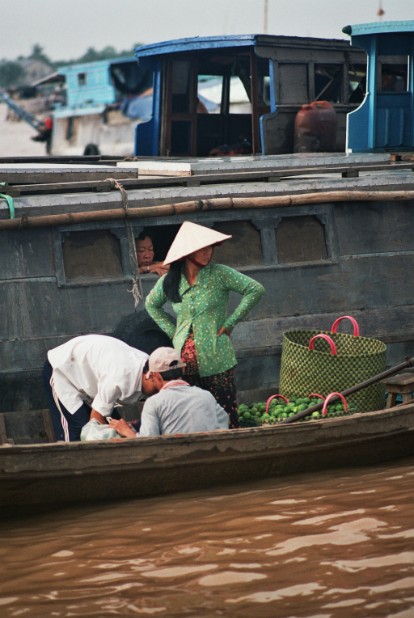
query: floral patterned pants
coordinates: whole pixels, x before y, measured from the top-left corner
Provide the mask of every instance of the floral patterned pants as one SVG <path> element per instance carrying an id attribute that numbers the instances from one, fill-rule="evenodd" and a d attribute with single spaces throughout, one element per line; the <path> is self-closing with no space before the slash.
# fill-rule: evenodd
<path id="1" fill-rule="evenodd" d="M 222 406 L 229 416 L 230 424 L 230 428 L 239 428 L 239 423 L 237 409 L 237 396 L 235 382 L 235 370 L 231 369 L 219 374 L 203 377 L 199 375 L 198 363 L 194 340 L 194 335 L 191 330 L 181 351 L 182 360 L 186 363 L 184 378 L 190 385 L 197 386 L 211 392 L 219 404 Z"/>

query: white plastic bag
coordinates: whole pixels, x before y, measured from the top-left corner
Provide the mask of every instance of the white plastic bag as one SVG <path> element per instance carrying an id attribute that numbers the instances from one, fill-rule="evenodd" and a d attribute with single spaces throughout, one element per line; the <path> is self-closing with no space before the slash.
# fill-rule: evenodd
<path id="1" fill-rule="evenodd" d="M 92 419 L 87 423 L 83 426 L 81 433 L 81 441 L 89 441 L 104 440 L 108 440 L 112 438 L 120 438 L 121 436 L 112 428 L 108 425 L 99 423 L 96 419 Z"/>

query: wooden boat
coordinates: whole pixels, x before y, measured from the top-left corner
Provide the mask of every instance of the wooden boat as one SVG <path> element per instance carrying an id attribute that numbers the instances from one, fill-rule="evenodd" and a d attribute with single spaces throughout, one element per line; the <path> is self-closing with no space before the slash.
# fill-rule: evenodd
<path id="1" fill-rule="evenodd" d="M 151 97 L 143 96 L 151 82 L 152 76 L 141 71 L 134 57 L 120 57 L 84 63 L 78 63 L 60 67 L 59 70 L 37 81 L 34 86 L 39 91 L 52 84 L 59 85 L 56 93 L 51 98 L 49 108 L 44 110 L 42 114 L 31 113 L 9 97 L 4 96 L 3 100 L 16 114 L 39 132 L 33 139 L 46 142 L 46 153 L 54 156 L 63 155 L 108 155 L 131 156 L 134 149 L 134 129 L 141 117 L 128 112 L 129 103 L 133 97 L 139 98 L 141 105 L 140 111 L 147 116 L 151 114 Z M 42 130 L 42 124 L 47 115 L 50 121 L 50 131 L 47 135 Z"/>
<path id="2" fill-rule="evenodd" d="M 266 287 L 266 296 L 232 334 L 238 359 L 237 380 L 241 402 L 258 401 L 275 392 L 280 366 L 282 332 L 293 329 L 328 329 L 337 316 L 350 313 L 358 320 L 363 336 L 379 338 L 387 344 L 387 365 L 414 354 L 413 297 L 414 242 L 412 232 L 414 189 L 412 154 L 362 153 L 348 155 L 333 153 L 192 159 L 102 160 L 3 161 L 0 170 L 5 185 L 1 190 L 14 202 L 0 200 L 0 315 L 0 408 L 6 424 L 16 422 L 22 410 L 28 425 L 31 412 L 46 407 L 40 373 L 47 350 L 80 333 L 97 332 L 125 336 L 118 327 L 126 320 L 132 333 L 142 333 L 146 318 L 141 304 L 135 313 L 130 288 L 135 274 L 130 262 L 131 239 L 144 230 L 154 239 L 157 259 L 162 259 L 180 224 L 187 218 L 235 236 L 216 251 L 216 259 L 251 275 Z M 154 438 L 119 443 L 35 444 L 31 437 L 24 443 L 0 447 L 0 501 L 11 510 L 23 507 L 148 495 L 340 465 L 361 465 L 413 454 L 414 408 L 411 404 L 345 418 L 210 434 Z M 145 276 L 140 279 L 142 297 L 154 286 L 156 276 Z"/>
<path id="3" fill-rule="evenodd" d="M 363 466 L 414 455 L 414 402 L 379 411 L 323 420 L 208 433 L 123 440 L 119 442 L 95 442 L 7 445 L 0 446 L 0 499 L 2 516 L 33 512 L 38 509 L 49 509 L 76 503 L 88 503 L 171 493 L 286 475 L 342 467 Z"/>

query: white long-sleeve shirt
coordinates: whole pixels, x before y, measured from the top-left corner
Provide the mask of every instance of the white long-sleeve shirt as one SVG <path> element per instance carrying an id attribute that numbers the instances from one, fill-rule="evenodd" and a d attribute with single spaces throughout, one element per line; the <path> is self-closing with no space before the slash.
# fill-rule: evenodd
<path id="1" fill-rule="evenodd" d="M 141 396 L 142 382 L 142 371 L 148 358 L 147 354 L 129 346 L 125 343 L 113 337 L 103 335 L 91 334 L 74 338 L 48 352 L 48 359 L 53 369 L 52 379 L 54 389 L 59 399 L 70 413 L 75 413 L 85 401 L 94 409 L 104 416 L 110 416 L 116 403 L 125 404 L 132 404 L 137 402 Z"/>

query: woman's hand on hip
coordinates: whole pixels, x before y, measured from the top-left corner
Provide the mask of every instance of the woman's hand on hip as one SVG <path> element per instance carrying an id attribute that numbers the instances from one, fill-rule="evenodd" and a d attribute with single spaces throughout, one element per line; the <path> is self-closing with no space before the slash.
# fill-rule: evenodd
<path id="1" fill-rule="evenodd" d="M 222 336 L 224 334 L 230 337 L 231 333 L 231 329 L 225 328 L 226 327 L 221 327 L 217 334 L 217 336 Z"/>

